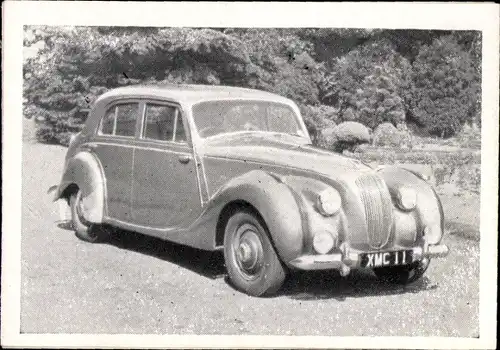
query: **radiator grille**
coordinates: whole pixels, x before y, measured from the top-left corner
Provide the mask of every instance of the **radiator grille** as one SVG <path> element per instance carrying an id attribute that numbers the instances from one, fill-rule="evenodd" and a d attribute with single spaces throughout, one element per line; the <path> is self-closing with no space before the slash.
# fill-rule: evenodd
<path id="1" fill-rule="evenodd" d="M 369 240 L 369 244 L 374 248 L 382 248 L 387 242 L 391 231 L 392 219 L 392 206 L 390 194 L 386 185 L 381 177 L 374 175 L 363 175 L 356 179 L 356 184 L 359 189 L 364 208 Z"/>

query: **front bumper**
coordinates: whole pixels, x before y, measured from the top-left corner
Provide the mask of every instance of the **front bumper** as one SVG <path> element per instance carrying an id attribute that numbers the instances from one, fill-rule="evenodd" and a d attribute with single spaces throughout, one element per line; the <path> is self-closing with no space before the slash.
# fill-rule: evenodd
<path id="1" fill-rule="evenodd" d="M 361 268 L 361 254 L 366 253 L 367 252 L 355 251 L 344 247 L 343 252 L 321 255 L 303 255 L 289 262 L 290 264 L 296 268 L 302 270 L 323 270 L 332 269 L 339 270 L 342 276 L 348 275 L 352 268 Z M 445 245 L 426 245 L 423 247 L 416 247 L 412 248 L 413 252 L 413 262 L 428 258 L 436 258 L 448 256 L 449 248 Z"/>

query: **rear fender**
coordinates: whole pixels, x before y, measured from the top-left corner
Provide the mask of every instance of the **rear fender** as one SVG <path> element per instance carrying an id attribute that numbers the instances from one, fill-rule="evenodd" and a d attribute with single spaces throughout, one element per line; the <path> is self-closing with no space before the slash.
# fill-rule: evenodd
<path id="1" fill-rule="evenodd" d="M 66 191 L 70 186 L 75 185 L 79 188 L 82 193 L 83 215 L 85 219 L 93 223 L 102 223 L 104 213 L 105 193 L 105 181 L 100 163 L 91 153 L 84 151 L 78 153 L 67 161 L 63 175 L 54 197 L 54 201 L 63 198 L 68 198 L 70 194 Z"/>
<path id="2" fill-rule="evenodd" d="M 260 170 L 256 170 L 247 173 L 230 181 L 216 193 L 210 202 L 208 210 L 218 208 L 213 211 L 220 212 L 226 204 L 237 201 L 243 201 L 254 207 L 262 217 L 268 229 L 277 252 L 283 262 L 287 263 L 300 255 L 303 249 L 303 236 L 301 212 L 298 204 L 294 195 L 289 187 L 270 174 Z"/>

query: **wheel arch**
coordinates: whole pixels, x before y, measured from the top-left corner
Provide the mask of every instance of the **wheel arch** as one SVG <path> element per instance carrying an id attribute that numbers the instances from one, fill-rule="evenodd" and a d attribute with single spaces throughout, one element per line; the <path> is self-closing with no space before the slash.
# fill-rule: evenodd
<path id="1" fill-rule="evenodd" d="M 223 207 L 219 215 L 216 226 L 216 230 L 215 243 L 216 247 L 221 247 L 224 243 L 225 228 L 230 217 L 238 211 L 241 210 L 246 210 L 257 216 L 257 217 L 265 227 L 268 230 L 267 226 L 264 219 L 259 211 L 251 204 L 243 200 L 232 200 Z M 272 236 L 268 238 L 272 240 Z"/>
<path id="2" fill-rule="evenodd" d="M 76 194 L 79 189 L 79 187 L 77 183 L 70 183 L 64 188 L 59 196 L 60 199 L 65 199 L 69 204 L 69 200 L 72 194 Z"/>
<path id="3" fill-rule="evenodd" d="M 230 216 L 240 209 L 250 210 L 259 218 L 269 233 L 270 239 L 280 259 L 286 264 L 301 254 L 303 250 L 303 242 L 302 217 L 300 208 L 290 188 L 277 180 L 278 179 L 265 171 L 255 170 L 232 180 L 212 198 L 211 203 L 212 208 L 220 208 L 216 212 L 214 243 L 217 248 L 223 245 L 225 225 Z"/>
<path id="4" fill-rule="evenodd" d="M 54 196 L 54 200 L 63 199 L 68 200 L 71 195 L 79 190 L 82 192 L 82 199 L 84 211 L 83 216 L 89 221 L 93 223 L 102 223 L 105 212 L 105 180 L 100 163 L 96 157 L 89 152 L 83 151 L 78 153 L 67 161 L 65 169 L 60 183 Z"/>

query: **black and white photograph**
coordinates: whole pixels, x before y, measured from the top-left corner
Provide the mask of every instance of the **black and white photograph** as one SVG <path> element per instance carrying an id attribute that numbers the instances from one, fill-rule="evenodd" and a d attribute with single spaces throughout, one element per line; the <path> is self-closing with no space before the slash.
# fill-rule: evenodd
<path id="1" fill-rule="evenodd" d="M 2 347 L 72 347 L 361 348 L 494 348 L 496 340 L 499 76 L 499 7 L 493 4 L 421 3 L 417 4 L 245 3 L 11 2 L 3 5 L 2 64 L 2 341 Z"/>

